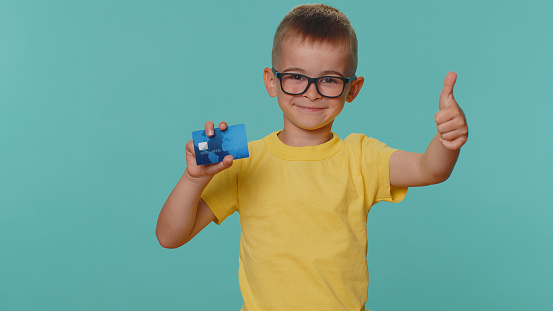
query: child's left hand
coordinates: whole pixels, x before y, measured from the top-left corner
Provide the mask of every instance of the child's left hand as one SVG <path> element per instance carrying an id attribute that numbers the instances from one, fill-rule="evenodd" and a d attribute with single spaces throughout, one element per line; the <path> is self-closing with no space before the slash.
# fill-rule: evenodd
<path id="1" fill-rule="evenodd" d="M 460 149 L 463 144 L 468 140 L 468 128 L 465 116 L 462 110 L 459 106 L 453 96 L 453 88 L 456 81 L 457 75 L 455 72 L 449 72 L 445 78 L 439 101 L 439 110 L 434 117 L 437 125 L 437 129 L 440 136 L 439 140 L 443 146 L 447 149 L 455 151 Z"/>

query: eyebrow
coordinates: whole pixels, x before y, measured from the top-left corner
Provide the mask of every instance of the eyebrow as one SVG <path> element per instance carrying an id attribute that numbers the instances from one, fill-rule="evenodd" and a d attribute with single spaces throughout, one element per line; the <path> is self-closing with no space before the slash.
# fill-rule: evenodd
<path id="1" fill-rule="evenodd" d="M 326 70 L 321 73 L 321 76 L 334 75 L 342 77 L 346 77 L 343 74 L 337 71 L 331 70 Z M 287 68 L 282 72 L 295 72 L 306 75 L 306 71 L 300 68 L 296 67 L 290 67 L 292 68 Z"/>

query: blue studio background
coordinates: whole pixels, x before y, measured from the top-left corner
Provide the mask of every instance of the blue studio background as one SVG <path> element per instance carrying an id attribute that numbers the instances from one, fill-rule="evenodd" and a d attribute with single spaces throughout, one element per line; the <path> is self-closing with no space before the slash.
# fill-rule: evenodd
<path id="1" fill-rule="evenodd" d="M 282 17 L 300 1 L 0 1 L 0 310 L 239 310 L 242 303 L 238 283 L 239 214 L 233 215 L 220 226 L 211 224 L 186 246 L 173 250 L 161 248 L 155 237 L 158 212 L 185 169 L 185 144 L 206 120 L 246 123 L 249 140 L 259 139 L 282 127 L 282 115 L 274 99 L 267 95 L 262 82 L 262 68 L 269 66 L 273 34 Z M 405 200 L 398 204 L 383 203 L 373 206 L 368 222 L 370 286 L 367 307 L 373 310 L 553 310 L 550 294 L 553 290 L 552 205 L 545 195 L 550 191 L 552 170 L 553 21 L 552 1 L 326 1 L 348 15 L 359 39 L 359 74 L 367 79 L 358 99 L 347 105 L 335 123 L 334 131 L 343 139 L 351 132 L 366 133 L 393 147 L 422 153 L 436 131 L 434 120 L 443 79 L 450 69 L 459 73 L 454 95 L 467 116 L 470 134 L 451 179 L 440 185 L 410 189 Z"/>

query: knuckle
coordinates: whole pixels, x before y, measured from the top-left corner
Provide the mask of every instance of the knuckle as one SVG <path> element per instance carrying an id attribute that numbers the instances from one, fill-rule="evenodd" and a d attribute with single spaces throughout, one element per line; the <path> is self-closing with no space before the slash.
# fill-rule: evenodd
<path id="1" fill-rule="evenodd" d="M 436 123 L 441 123 L 441 119 L 442 119 L 441 117 L 442 113 L 441 115 L 440 111 L 436 113 L 434 118 Z"/>
<path id="2" fill-rule="evenodd" d="M 455 118 L 454 120 L 453 118 L 452 125 L 456 128 L 460 128 L 462 126 L 462 122 L 459 122 L 461 121 L 457 118 Z"/>

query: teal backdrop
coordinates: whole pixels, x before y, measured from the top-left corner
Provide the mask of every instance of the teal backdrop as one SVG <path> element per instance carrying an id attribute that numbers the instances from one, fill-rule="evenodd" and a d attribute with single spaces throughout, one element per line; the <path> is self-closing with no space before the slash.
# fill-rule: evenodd
<path id="1" fill-rule="evenodd" d="M 154 235 L 157 218 L 163 203 L 185 170 L 185 144 L 206 120 L 245 123 L 250 142 L 282 128 L 282 115 L 274 99 L 267 96 L 262 79 L 263 68 L 270 65 L 271 39 L 280 20 L 299 1 L 51 1 L 0 1 L 0 310 L 239 310 L 242 303 L 237 277 L 240 228 L 238 214 L 232 215 L 220 226 L 211 223 L 190 243 L 176 250 L 163 249 Z M 553 248 L 553 203 L 545 196 L 551 189 L 552 183 L 553 7 L 552 1 L 423 0 L 419 1 L 326 1 L 348 15 L 359 39 L 359 75 L 365 76 L 365 85 L 357 99 L 347 106 L 335 122 L 334 130 L 343 139 L 351 132 L 365 133 L 400 149 L 422 153 L 436 131 L 434 118 L 444 77 L 451 69 L 459 74 L 454 93 L 468 120 L 470 135 L 451 178 L 443 184 L 411 189 L 400 204 L 382 203 L 373 206 L 368 222 L 370 286 L 367 307 L 374 311 L 431 310 L 553 310 Z"/>

